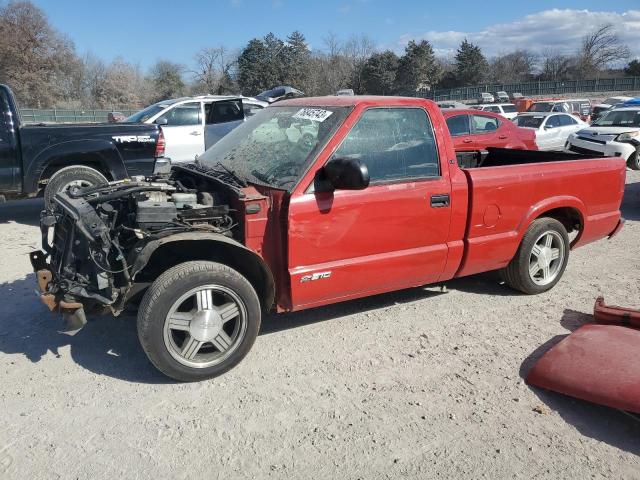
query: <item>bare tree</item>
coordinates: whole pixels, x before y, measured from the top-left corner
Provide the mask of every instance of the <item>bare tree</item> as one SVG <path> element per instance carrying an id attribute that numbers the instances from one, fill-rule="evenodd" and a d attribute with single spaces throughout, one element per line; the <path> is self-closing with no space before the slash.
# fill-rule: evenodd
<path id="1" fill-rule="evenodd" d="M 43 11 L 29 1 L 16 1 L 0 7 L 0 82 L 10 84 L 22 104 L 37 107 L 49 107 L 65 96 L 63 79 L 77 66 L 77 59 L 72 42 L 52 27 Z"/>
<path id="2" fill-rule="evenodd" d="M 520 49 L 509 53 L 499 55 L 490 60 L 489 76 L 491 82 L 500 83 L 507 83 L 529 81 L 533 73 L 537 61 L 537 57 L 534 53 L 524 49 Z"/>
<path id="3" fill-rule="evenodd" d="M 196 53 L 195 58 L 197 66 L 195 71 L 192 72 L 194 76 L 194 83 L 192 90 L 199 93 L 218 94 L 225 93 L 234 87 L 231 82 L 232 76 L 232 70 L 237 61 L 237 55 L 232 54 L 223 44 L 216 47 L 208 47 L 202 49 Z"/>
<path id="4" fill-rule="evenodd" d="M 544 52 L 541 58 L 541 69 L 540 78 L 543 80 L 548 80 L 557 81 L 569 79 L 576 59 L 552 50 Z"/>
<path id="5" fill-rule="evenodd" d="M 376 51 L 373 40 L 365 34 L 351 36 L 346 42 L 343 49 L 344 55 L 350 66 L 351 70 L 349 86 L 355 91 L 360 93 L 364 91 L 363 77 L 363 73 L 366 62 Z"/>
<path id="6" fill-rule="evenodd" d="M 596 74 L 615 63 L 628 59 L 630 55 L 630 51 L 627 45 L 623 44 L 615 32 L 613 24 L 605 24 L 588 34 L 583 38 L 582 45 L 577 57 L 577 72 L 581 75 L 589 75 Z"/>

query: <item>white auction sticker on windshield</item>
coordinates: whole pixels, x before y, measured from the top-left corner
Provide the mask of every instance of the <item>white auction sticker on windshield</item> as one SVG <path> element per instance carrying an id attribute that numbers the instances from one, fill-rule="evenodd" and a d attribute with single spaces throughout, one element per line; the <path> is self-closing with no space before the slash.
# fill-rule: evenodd
<path id="1" fill-rule="evenodd" d="M 303 119 L 321 122 L 325 121 L 333 112 L 322 109 L 316 108 L 302 108 L 296 113 L 291 117 L 298 119 Z"/>

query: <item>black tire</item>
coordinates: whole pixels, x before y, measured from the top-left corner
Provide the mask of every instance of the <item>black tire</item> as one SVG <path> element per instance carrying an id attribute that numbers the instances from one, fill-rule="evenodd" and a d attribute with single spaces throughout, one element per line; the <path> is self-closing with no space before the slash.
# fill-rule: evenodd
<path id="1" fill-rule="evenodd" d="M 51 178 L 45 188 L 44 194 L 45 208 L 52 209 L 54 205 L 53 198 L 55 194 L 60 192 L 70 183 L 76 181 L 81 182 L 87 186 L 96 186 L 108 183 L 108 180 L 101 173 L 94 169 L 86 166 L 69 166 L 57 171 Z"/>
<path id="2" fill-rule="evenodd" d="M 158 277 L 146 293 L 140 305 L 137 318 L 137 327 L 139 340 L 151 363 L 164 374 L 176 380 L 188 382 L 210 379 L 223 374 L 235 366 L 247 355 L 257 336 L 261 321 L 261 307 L 256 291 L 245 277 L 236 271 L 222 264 L 206 261 L 190 261 L 178 265 L 168 270 Z M 242 303 L 246 317 L 244 333 L 242 337 L 238 336 L 228 356 L 216 365 L 199 368 L 185 365 L 175 358 L 176 352 L 172 353 L 166 339 L 165 326 L 172 308 L 182 297 L 195 289 L 210 285 L 221 286 L 233 292 Z"/>
<path id="3" fill-rule="evenodd" d="M 538 294 L 549 290 L 555 286 L 561 278 L 568 262 L 570 243 L 566 229 L 558 220 L 551 218 L 540 218 L 533 221 L 527 230 L 515 255 L 507 267 L 501 271 L 502 278 L 509 287 L 527 294 Z M 537 240 L 547 233 L 556 232 L 552 236 L 562 242 L 562 258 L 558 258 L 557 273 L 554 279 L 546 284 L 542 285 L 535 282 L 530 274 L 531 256 Z"/>
<path id="4" fill-rule="evenodd" d="M 627 165 L 630 169 L 635 170 L 640 170 L 640 146 L 637 146 L 635 152 L 631 154 L 627 160 Z"/>

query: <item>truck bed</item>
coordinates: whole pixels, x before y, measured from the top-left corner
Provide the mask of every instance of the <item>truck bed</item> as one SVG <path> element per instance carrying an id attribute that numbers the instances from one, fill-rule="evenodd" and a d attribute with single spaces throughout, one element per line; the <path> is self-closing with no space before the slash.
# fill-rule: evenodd
<path id="1" fill-rule="evenodd" d="M 624 160 L 620 158 L 599 158 L 555 152 L 522 151 L 502 149 L 491 149 L 476 167 L 463 168 L 469 187 L 469 213 L 465 236 L 466 252 L 461 266 L 456 276 L 460 276 L 502 268 L 513 258 L 523 235 L 530 222 L 541 214 L 563 205 L 556 213 L 570 230 L 574 227 L 581 229 L 572 242 L 572 247 L 580 246 L 608 235 L 616 228 L 620 214 L 620 203 L 624 190 L 625 175 Z"/>

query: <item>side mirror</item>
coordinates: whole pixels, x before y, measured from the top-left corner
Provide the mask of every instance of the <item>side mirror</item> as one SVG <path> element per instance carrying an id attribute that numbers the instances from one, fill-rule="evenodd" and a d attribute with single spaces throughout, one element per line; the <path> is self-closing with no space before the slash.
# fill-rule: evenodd
<path id="1" fill-rule="evenodd" d="M 555 126 L 551 125 L 545 125 L 544 129 L 547 130 L 555 128 Z"/>
<path id="2" fill-rule="evenodd" d="M 167 125 L 168 123 L 168 121 L 166 117 L 162 117 L 158 119 L 154 122 L 154 123 L 158 125 Z"/>
<path id="3" fill-rule="evenodd" d="M 323 168 L 318 171 L 316 175 L 314 188 L 316 192 L 329 192 L 335 190 L 361 190 L 367 188 L 370 182 L 370 178 L 367 166 L 357 158 L 336 158 L 330 160 Z"/>

